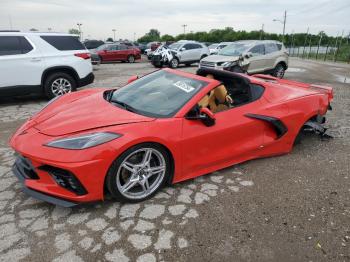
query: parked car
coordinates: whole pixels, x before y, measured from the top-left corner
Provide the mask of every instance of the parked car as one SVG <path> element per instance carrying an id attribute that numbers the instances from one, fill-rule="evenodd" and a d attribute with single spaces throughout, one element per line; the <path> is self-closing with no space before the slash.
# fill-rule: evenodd
<path id="1" fill-rule="evenodd" d="M 157 42 L 149 42 L 147 45 L 147 47 L 145 51 L 145 53 L 147 56 L 148 60 L 151 60 L 152 58 L 153 52 L 163 43 Z"/>
<path id="2" fill-rule="evenodd" d="M 101 64 L 101 60 L 100 56 L 96 53 L 97 52 L 93 50 L 89 53 L 91 53 L 91 63 L 94 65 L 99 65 Z"/>
<path id="3" fill-rule="evenodd" d="M 247 40 L 243 41 L 237 41 L 220 50 L 217 55 L 212 55 L 201 60 L 199 67 L 202 68 L 215 68 L 238 72 L 246 72 L 249 74 L 255 74 L 259 73 L 270 74 L 279 78 L 283 78 L 284 74 L 288 67 L 288 53 L 282 42 L 268 40 Z"/>
<path id="4" fill-rule="evenodd" d="M 53 102 L 27 121 L 11 138 L 10 145 L 18 154 L 12 170 L 22 184 L 24 192 L 38 199 L 67 207 L 74 206 L 80 203 L 103 200 L 106 193 L 121 202 L 136 202 L 146 200 L 158 192 L 162 187 L 190 179 L 249 160 L 289 153 L 305 132 L 315 131 L 323 138 L 327 137 L 323 125 L 329 105 L 333 98 L 332 87 L 313 85 L 261 75 L 256 77 L 213 69 L 201 69 L 195 74 L 166 68 L 149 74 L 139 79 L 135 76 L 129 79 L 129 84 L 117 89 L 89 89 L 66 95 Z"/>
<path id="5" fill-rule="evenodd" d="M 138 46 L 141 52 L 141 54 L 145 54 L 145 50 L 147 49 L 147 44 L 143 43 L 139 43 L 139 45 Z"/>
<path id="6" fill-rule="evenodd" d="M 99 47 L 95 50 L 95 53 L 100 57 L 101 63 L 105 62 L 116 61 L 126 61 L 130 63 L 134 63 L 136 60 L 141 59 L 141 53 L 139 49 L 138 48 L 130 47 L 124 44 L 116 43 L 112 43 L 114 44 L 106 44 Z"/>
<path id="7" fill-rule="evenodd" d="M 68 34 L 48 33 L 32 32 L 28 33 L 18 32 L 0 32 L 0 96 L 13 96 L 24 95 L 34 93 L 44 93 L 49 99 L 58 96 L 74 91 L 78 88 L 84 86 L 93 82 L 94 78 L 89 51 L 84 46 L 75 35 Z"/>
<path id="8" fill-rule="evenodd" d="M 103 42 L 105 41 L 99 40 L 85 40 L 83 43 L 87 49 L 91 50 L 95 49 L 100 46 L 106 43 Z"/>
<path id="9" fill-rule="evenodd" d="M 194 41 L 181 40 L 170 45 L 169 48 L 171 51 L 173 57 L 168 63 L 171 68 L 177 68 L 180 64 L 184 64 L 187 66 L 189 66 L 194 63 L 198 62 L 210 54 L 208 47 L 204 44 Z M 159 59 L 161 58 L 160 56 Z"/>
<path id="10" fill-rule="evenodd" d="M 228 45 L 232 44 L 234 42 L 223 42 L 219 43 L 213 44 L 208 47 L 210 51 L 210 54 L 217 54 L 219 50 L 220 50 Z"/>

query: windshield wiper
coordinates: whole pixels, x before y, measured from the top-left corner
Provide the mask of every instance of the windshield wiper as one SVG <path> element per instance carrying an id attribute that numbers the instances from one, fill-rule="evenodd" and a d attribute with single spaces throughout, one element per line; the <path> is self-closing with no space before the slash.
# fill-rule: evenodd
<path id="1" fill-rule="evenodd" d="M 116 104 L 122 107 L 126 110 L 131 112 L 136 113 L 138 112 L 138 110 L 129 105 L 124 102 L 117 100 L 110 99 L 109 101 L 112 103 Z"/>

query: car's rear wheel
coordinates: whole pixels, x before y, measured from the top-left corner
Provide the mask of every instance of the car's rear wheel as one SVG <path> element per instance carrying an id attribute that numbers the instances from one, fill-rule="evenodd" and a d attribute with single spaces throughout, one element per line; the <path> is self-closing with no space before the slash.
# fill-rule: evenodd
<path id="1" fill-rule="evenodd" d="M 173 58 L 169 63 L 169 67 L 172 68 L 177 68 L 179 65 L 179 60 L 177 58 Z"/>
<path id="2" fill-rule="evenodd" d="M 208 56 L 206 55 L 202 55 L 200 59 L 201 60 L 205 58 L 206 57 Z"/>
<path id="3" fill-rule="evenodd" d="M 44 84 L 44 88 L 45 94 L 49 99 L 66 94 L 72 92 L 76 90 L 76 83 L 73 77 L 66 73 L 61 72 L 57 72 L 52 74 L 47 77 Z"/>
<path id="4" fill-rule="evenodd" d="M 106 183 L 107 188 L 113 197 L 124 202 L 138 202 L 149 198 L 155 194 L 166 182 L 170 172 L 170 162 L 169 157 L 165 149 L 160 145 L 149 143 L 143 143 L 135 146 L 127 150 L 113 162 L 107 174 Z"/>
<path id="5" fill-rule="evenodd" d="M 274 76 L 278 78 L 283 78 L 285 73 L 285 67 L 280 63 L 278 64 L 277 64 L 272 74 Z"/>
<path id="6" fill-rule="evenodd" d="M 130 63 L 134 63 L 135 61 L 135 57 L 133 55 L 129 55 L 127 58 L 127 61 Z"/>

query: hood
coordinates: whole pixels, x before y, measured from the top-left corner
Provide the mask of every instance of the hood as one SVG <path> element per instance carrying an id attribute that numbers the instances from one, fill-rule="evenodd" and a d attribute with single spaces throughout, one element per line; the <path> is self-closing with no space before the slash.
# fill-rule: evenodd
<path id="1" fill-rule="evenodd" d="M 237 56 L 231 56 L 215 55 L 211 55 L 207 57 L 206 57 L 200 61 L 210 62 L 214 62 L 216 63 L 221 62 L 225 62 L 238 61 L 239 59 L 239 57 Z"/>
<path id="2" fill-rule="evenodd" d="M 32 119 L 35 123 L 34 127 L 42 133 L 51 136 L 58 136 L 109 126 L 133 123 L 153 121 L 155 119 L 140 115 L 139 115 L 117 107 L 111 104 L 103 98 L 103 94 L 105 90 L 96 90 L 93 92 L 84 92 L 86 91 L 72 93 L 64 96 L 51 104 Z"/>

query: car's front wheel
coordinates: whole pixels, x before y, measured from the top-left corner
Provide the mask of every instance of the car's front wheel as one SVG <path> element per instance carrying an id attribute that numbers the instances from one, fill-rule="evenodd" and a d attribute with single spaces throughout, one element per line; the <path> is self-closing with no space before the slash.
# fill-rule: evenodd
<path id="1" fill-rule="evenodd" d="M 47 77 L 44 84 L 44 88 L 45 94 L 49 99 L 66 94 L 72 92 L 76 90 L 76 83 L 73 77 L 66 73 L 57 72 L 52 74 Z"/>
<path id="2" fill-rule="evenodd" d="M 165 184 L 170 173 L 170 160 L 167 152 L 162 146 L 150 143 L 143 143 L 135 146 L 127 150 L 119 157 L 114 161 L 109 170 L 106 179 L 106 184 L 107 188 L 113 197 L 124 202 L 137 202 L 142 201 L 151 197 Z"/>
<path id="3" fill-rule="evenodd" d="M 179 60 L 177 58 L 173 58 L 169 63 L 169 67 L 172 68 L 177 68 L 179 65 Z"/>
<path id="4" fill-rule="evenodd" d="M 284 76 L 285 72 L 285 68 L 282 64 L 278 63 L 280 64 L 277 64 L 272 74 L 274 76 L 278 78 L 281 78 L 281 80 Z"/>

